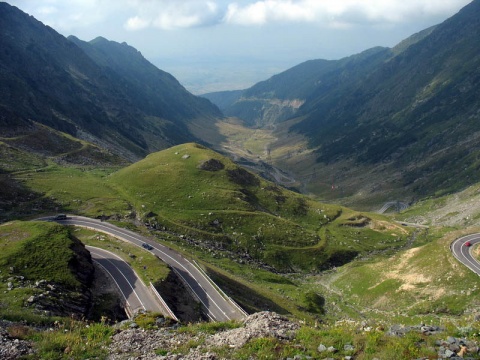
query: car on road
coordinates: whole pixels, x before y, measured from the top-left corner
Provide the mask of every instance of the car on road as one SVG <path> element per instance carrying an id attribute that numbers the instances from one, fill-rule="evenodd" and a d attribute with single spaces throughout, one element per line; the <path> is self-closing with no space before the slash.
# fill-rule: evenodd
<path id="1" fill-rule="evenodd" d="M 67 218 L 68 217 L 64 214 L 58 214 L 54 216 L 54 220 L 66 220 Z"/>
<path id="2" fill-rule="evenodd" d="M 152 246 L 146 243 L 144 243 L 143 242 L 142 247 L 148 250 L 152 250 L 153 248 Z"/>
<path id="3" fill-rule="evenodd" d="M 468 241 L 464 243 L 464 246 L 469 247 L 472 245 L 470 241 Z"/>

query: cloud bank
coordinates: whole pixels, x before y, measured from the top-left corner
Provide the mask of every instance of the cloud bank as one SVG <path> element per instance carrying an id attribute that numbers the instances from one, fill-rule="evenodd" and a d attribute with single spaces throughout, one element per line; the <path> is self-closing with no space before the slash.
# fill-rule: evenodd
<path id="1" fill-rule="evenodd" d="M 274 24 L 281 24 L 301 23 L 316 24 L 327 27 L 352 26 L 359 24 L 396 23 L 405 23 L 423 18 L 448 16 L 472 0 L 114 0 L 34 0 L 10 0 L 9 2 L 31 13 L 41 14 L 46 23 L 64 29 L 86 27 L 114 20 L 120 22 L 128 31 L 136 31 L 149 28 L 169 30 L 226 25 L 250 27 Z"/>
<path id="2" fill-rule="evenodd" d="M 165 0 L 139 0 L 128 2 L 137 13 L 124 23 L 127 30 L 139 30 L 148 27 L 153 27 L 166 30 L 228 24 L 246 26 L 258 26 L 274 23 L 286 24 L 295 22 L 317 23 L 321 25 L 334 27 L 340 25 L 346 26 L 360 24 L 385 23 L 398 23 L 407 22 L 421 17 L 438 16 L 451 13 L 460 6 L 466 5 L 470 0 L 267 0 L 234 2 L 225 0 L 185 0 L 181 1 Z"/>

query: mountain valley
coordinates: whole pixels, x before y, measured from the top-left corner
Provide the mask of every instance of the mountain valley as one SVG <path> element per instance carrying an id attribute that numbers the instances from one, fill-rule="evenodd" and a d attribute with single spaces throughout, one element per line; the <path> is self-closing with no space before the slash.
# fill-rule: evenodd
<path id="1" fill-rule="evenodd" d="M 478 102 L 478 25 L 480 2 L 474 1 L 443 23 L 414 35 L 393 48 L 374 48 L 344 59 L 331 61 L 317 60 L 308 61 L 241 92 L 205 94 L 219 106 L 226 115 L 239 117 L 245 125 L 271 131 L 273 141 L 266 147 L 261 160 L 291 173 L 302 183 L 304 192 L 320 198 L 370 210 L 378 209 L 382 201 L 400 200 L 409 203 L 423 197 L 458 191 L 479 181 L 476 170 L 478 154 L 477 144 Z M 450 172 L 460 176 L 451 177 Z"/>
<path id="2" fill-rule="evenodd" d="M 458 358 L 480 359 L 480 278 L 452 255 L 451 242 L 466 235 L 480 233 L 479 117 L 480 113 L 480 0 L 475 0 L 454 16 L 405 40 L 393 48 L 376 47 L 340 60 L 309 60 L 248 89 L 193 96 L 171 75 L 154 67 L 136 48 L 100 37 L 88 42 L 72 36 L 67 38 L 7 3 L 0 3 L 0 259 L 0 358 L 200 359 L 417 359 Z M 125 301 L 110 279 L 92 259 L 85 245 L 103 248 L 120 257 L 176 311 L 181 321 L 146 311 L 123 315 Z M 246 312 L 244 319 L 209 323 L 200 301 L 178 273 L 161 261 L 149 244 L 167 248 L 193 263 L 219 291 Z M 63 219 L 76 215 L 87 216 L 100 224 L 109 223 L 143 236 L 148 243 L 129 243 L 108 232 L 61 225 Z M 407 203 L 408 208 L 383 214 L 376 212 L 387 202 Z M 462 246 L 480 260 L 477 241 Z"/>

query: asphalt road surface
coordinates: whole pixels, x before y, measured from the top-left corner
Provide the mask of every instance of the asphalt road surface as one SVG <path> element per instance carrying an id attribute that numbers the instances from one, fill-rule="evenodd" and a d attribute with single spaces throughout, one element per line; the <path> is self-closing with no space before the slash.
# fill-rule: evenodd
<path id="1" fill-rule="evenodd" d="M 480 275 L 480 262 L 473 257 L 472 250 L 474 244 L 480 243 L 480 234 L 472 234 L 460 238 L 456 240 L 452 243 L 450 247 L 453 254 L 459 261 L 467 267 L 478 275 Z M 465 245 L 466 242 L 470 242 L 471 246 L 469 247 Z"/>
<path id="2" fill-rule="evenodd" d="M 211 281 L 196 267 L 189 261 L 173 250 L 152 240 L 128 230 L 120 228 L 109 223 L 94 219 L 77 216 L 70 216 L 65 220 L 57 221 L 65 225 L 70 225 L 83 227 L 92 229 L 109 234 L 122 240 L 130 242 L 141 247 L 143 243 L 147 243 L 152 246 L 151 252 L 157 256 L 166 263 L 171 266 L 187 285 L 204 307 L 205 312 L 212 321 L 225 321 L 233 319 L 243 319 L 247 314 L 235 304 L 226 296 L 223 295 Z M 51 220 L 55 221 L 53 217 L 40 219 L 43 220 Z"/>
<path id="3" fill-rule="evenodd" d="M 128 306 L 130 313 L 135 313 L 140 310 L 144 310 L 166 314 L 165 310 L 160 307 L 158 301 L 150 290 L 141 280 L 130 266 L 121 258 L 115 254 L 106 250 L 100 248 L 89 246 L 85 246 L 90 252 L 93 260 L 97 263 L 112 277 L 123 296 Z"/>

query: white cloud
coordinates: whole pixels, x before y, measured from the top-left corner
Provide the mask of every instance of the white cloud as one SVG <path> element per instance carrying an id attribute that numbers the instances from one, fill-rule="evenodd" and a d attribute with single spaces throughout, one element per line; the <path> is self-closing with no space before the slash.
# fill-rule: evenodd
<path id="1" fill-rule="evenodd" d="M 129 18 L 125 24 L 125 28 L 128 30 L 141 30 L 147 28 L 150 24 L 151 23 L 149 20 L 140 18 L 139 16 L 134 16 L 136 17 Z"/>
<path id="2" fill-rule="evenodd" d="M 305 2 L 299 2 L 275 0 L 266 0 L 264 1 L 258 1 L 243 7 L 239 6 L 238 3 L 233 3 L 229 4 L 224 20 L 226 23 L 234 23 L 243 25 L 262 24 L 272 21 L 308 21 L 310 22 L 315 20 L 315 14 L 311 12 L 312 6 L 306 6 Z"/>
<path id="3" fill-rule="evenodd" d="M 126 29 L 135 30 L 138 28 L 130 25 L 141 23 L 142 25 L 147 24 L 162 29 L 170 30 L 180 28 L 187 28 L 203 26 L 207 26 L 219 23 L 222 14 L 220 12 L 216 2 L 203 0 L 185 0 L 181 1 L 169 0 L 160 0 L 154 1 L 150 0 L 142 1 L 137 0 L 130 3 L 135 3 L 137 15 L 127 20 Z"/>
<path id="4" fill-rule="evenodd" d="M 43 21 L 60 30 L 86 28 L 107 22 L 123 24 L 124 28 L 131 31 L 149 28 L 176 29 L 228 24 L 245 26 L 275 24 L 302 23 L 319 24 L 330 27 L 349 27 L 356 24 L 394 23 L 398 24 L 411 22 L 431 17 L 441 17 L 448 16 L 472 0 L 235 0 L 34 0 L 9 0 L 28 12 L 39 15 Z"/>
<path id="5" fill-rule="evenodd" d="M 381 22 L 390 23 L 396 23 L 407 22 L 420 17 L 450 14 L 461 6 L 466 5 L 471 0 L 260 0 L 243 6 L 235 2 L 228 5 L 224 21 L 228 23 L 243 25 L 261 25 L 272 22 L 316 22 L 328 25 L 366 23 L 377 23 Z"/>
<path id="6" fill-rule="evenodd" d="M 17 6 L 28 13 L 37 17 L 43 22 L 51 26 L 60 31 L 69 31 L 73 29 L 84 28 L 90 27 L 104 22 L 111 17 L 115 17 L 115 15 L 125 7 L 125 0 L 114 1 L 102 0 L 37 0 L 33 1 L 29 0 L 9 0 L 10 3 Z"/>

